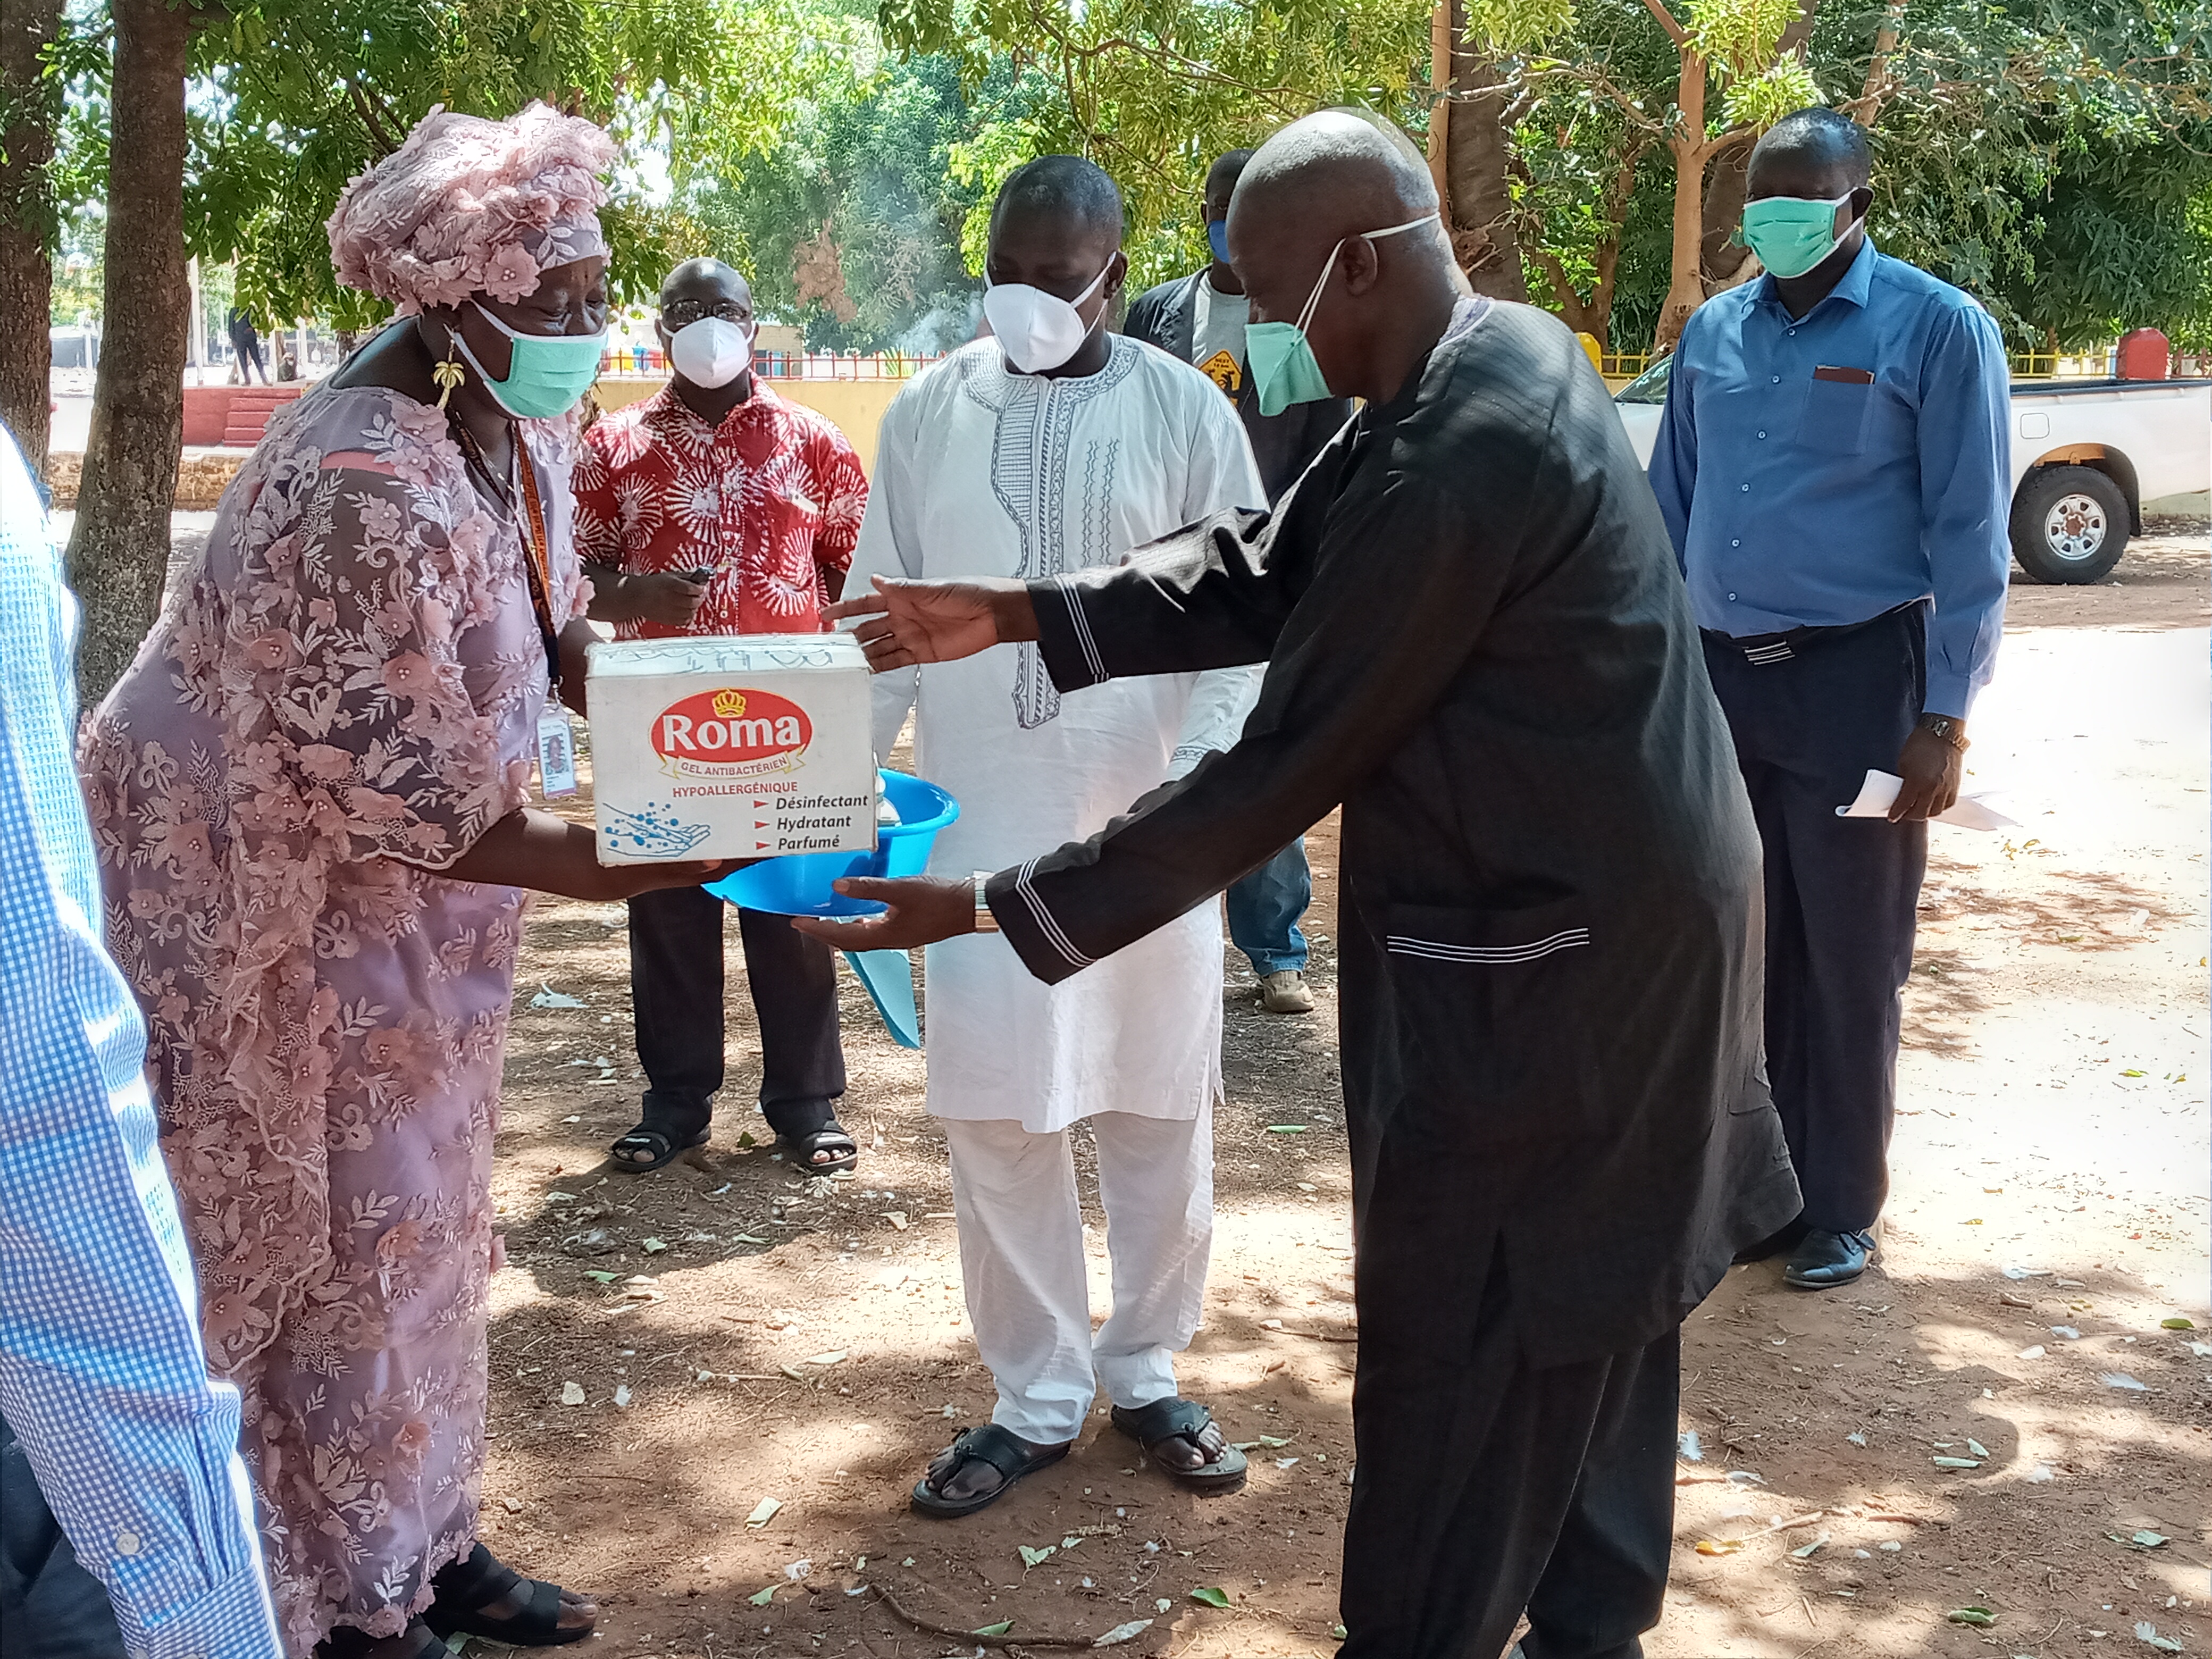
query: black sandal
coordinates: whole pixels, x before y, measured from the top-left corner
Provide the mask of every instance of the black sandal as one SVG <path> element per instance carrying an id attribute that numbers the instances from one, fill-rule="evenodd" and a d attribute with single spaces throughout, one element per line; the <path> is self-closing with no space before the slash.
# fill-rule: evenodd
<path id="1" fill-rule="evenodd" d="M 612 1144 L 611 1152 L 613 1166 L 633 1174 L 648 1173 L 661 1169 L 686 1151 L 706 1145 L 709 1138 L 709 1129 L 702 1127 L 690 1139 L 679 1141 L 667 1131 L 643 1122 Z M 634 1152 L 645 1152 L 645 1158 L 632 1157 Z"/>
<path id="2" fill-rule="evenodd" d="M 520 1646 L 568 1645 L 587 1639 L 595 1626 L 564 1630 L 558 1625 L 562 1606 L 557 1584 L 530 1579 L 501 1562 L 480 1541 L 467 1558 L 442 1567 L 433 1577 L 434 1598 L 422 1620 L 434 1635 L 445 1639 L 461 1633 Z M 486 1615 L 480 1609 L 526 1585 L 528 1592 L 523 1612 L 504 1616 Z"/>
<path id="3" fill-rule="evenodd" d="M 910 1504 L 916 1512 L 939 1518 L 957 1518 L 975 1513 L 1000 1499 L 1025 1476 L 1066 1457 L 1073 1441 L 1039 1450 L 999 1425 L 993 1424 L 961 1431 L 949 1447 L 932 1463 L 923 1480 L 912 1488 Z M 974 1462 L 988 1463 L 1002 1475 L 1001 1484 L 986 1492 L 961 1500 L 943 1497 L 942 1486 Z"/>
<path id="4" fill-rule="evenodd" d="M 830 1175 L 855 1168 L 860 1152 L 855 1139 L 832 1118 L 818 1128 L 800 1135 L 779 1135 L 778 1145 L 796 1155 L 799 1170 L 805 1175 Z M 834 1156 L 819 1163 L 814 1161 L 815 1153 L 828 1151 Z"/>
<path id="5" fill-rule="evenodd" d="M 1218 1459 L 1194 1468 L 1170 1462 L 1160 1456 L 1159 1449 L 1172 1442 L 1181 1441 L 1203 1454 L 1200 1436 L 1213 1421 L 1208 1410 L 1198 1402 L 1173 1397 L 1139 1408 L 1113 1407 L 1110 1420 L 1116 1429 L 1137 1441 L 1153 1466 L 1188 1490 L 1205 1495 L 1223 1495 L 1241 1490 L 1245 1486 L 1249 1464 L 1243 1452 L 1227 1445 Z"/>
<path id="6" fill-rule="evenodd" d="M 334 1628 L 313 1650 L 316 1659 L 359 1659 L 375 1646 L 392 1638 L 374 1637 L 351 1626 Z M 416 1646 L 408 1659 L 450 1659 L 450 1650 L 422 1618 L 411 1620 L 401 1634 L 416 1638 Z"/>

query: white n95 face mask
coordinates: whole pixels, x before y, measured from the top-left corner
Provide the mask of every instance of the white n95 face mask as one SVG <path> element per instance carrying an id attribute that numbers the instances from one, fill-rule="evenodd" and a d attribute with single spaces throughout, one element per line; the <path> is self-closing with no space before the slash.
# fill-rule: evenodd
<path id="1" fill-rule="evenodd" d="M 686 380 L 703 388 L 716 388 L 727 385 L 750 367 L 753 341 L 746 330 L 721 318 L 708 316 L 689 325 L 672 335 L 668 354 L 672 366 Z"/>
<path id="2" fill-rule="evenodd" d="M 987 289 L 982 307 L 994 336 L 1006 358 L 1023 374 L 1039 374 L 1064 365 L 1081 348 L 1096 325 L 1085 324 L 1078 308 L 1097 291 L 1112 264 L 1110 256 L 1107 264 L 1073 302 L 1032 286 L 1020 283 L 994 284 Z"/>

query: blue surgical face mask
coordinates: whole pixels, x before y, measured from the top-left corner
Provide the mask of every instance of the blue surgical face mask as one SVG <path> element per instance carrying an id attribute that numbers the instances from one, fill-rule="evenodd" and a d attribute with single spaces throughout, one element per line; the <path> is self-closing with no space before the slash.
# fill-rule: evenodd
<path id="1" fill-rule="evenodd" d="M 1334 394 L 1311 349 L 1304 329 L 1312 318 L 1345 240 L 1373 240 L 1396 235 L 1439 219 L 1439 212 L 1432 211 L 1412 222 L 1364 234 L 1358 238 L 1341 238 L 1332 248 L 1297 324 L 1270 322 L 1246 325 L 1247 358 L 1262 416 L 1275 416 L 1294 404 L 1326 399 Z"/>
<path id="2" fill-rule="evenodd" d="M 478 313 L 511 341 L 509 371 L 504 379 L 494 380 L 477 361 L 456 325 L 451 331 L 453 341 L 501 407 L 518 418 L 554 418 L 569 412 L 582 398 L 598 376 L 605 334 L 546 336 L 517 331 L 473 300 Z"/>
<path id="3" fill-rule="evenodd" d="M 1225 219 L 1217 219 L 1208 222 L 1206 228 L 1208 242 L 1214 258 L 1224 264 L 1231 264 Z"/>
<path id="4" fill-rule="evenodd" d="M 1834 252 L 1861 221 L 1854 219 L 1839 235 L 1833 226 L 1837 211 L 1850 201 L 1850 192 L 1830 201 L 1775 196 L 1747 202 L 1741 214 L 1741 238 L 1771 274 L 1781 279 L 1794 278 L 1811 271 Z"/>

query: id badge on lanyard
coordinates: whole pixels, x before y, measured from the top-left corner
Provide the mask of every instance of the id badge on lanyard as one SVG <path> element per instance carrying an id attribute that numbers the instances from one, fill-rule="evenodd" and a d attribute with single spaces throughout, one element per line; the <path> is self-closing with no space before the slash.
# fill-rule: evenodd
<path id="1" fill-rule="evenodd" d="M 537 729 L 538 762 L 541 793 L 548 799 L 575 794 L 579 788 L 573 728 L 566 711 L 550 702 L 540 714 Z"/>
<path id="2" fill-rule="evenodd" d="M 559 702 L 558 655 L 550 605 L 550 572 L 544 520 L 532 469 L 517 439 L 522 495 L 526 514 L 517 526 L 522 538 L 534 612 L 545 647 L 550 683 L 548 700 L 543 707 L 537 725 L 537 755 L 541 794 L 548 800 L 577 793 L 578 785 L 574 733 L 568 715 Z"/>

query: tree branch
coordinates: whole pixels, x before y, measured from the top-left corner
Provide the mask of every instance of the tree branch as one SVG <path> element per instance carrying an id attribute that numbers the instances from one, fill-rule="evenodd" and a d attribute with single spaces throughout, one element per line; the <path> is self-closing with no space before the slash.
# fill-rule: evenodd
<path id="1" fill-rule="evenodd" d="M 1754 130 L 1747 126 L 1736 126 L 1693 148 L 1690 152 L 1692 158 L 1699 166 L 1709 166 L 1715 157 L 1725 150 L 1756 137 Z"/>
<path id="2" fill-rule="evenodd" d="M 1893 91 L 1895 84 L 1889 74 L 1889 62 L 1898 46 L 1905 0 L 1890 0 L 1879 28 L 1859 96 L 1842 105 L 1842 111 L 1863 126 L 1871 128 L 1879 118 L 1881 107 Z"/>
<path id="3" fill-rule="evenodd" d="M 384 156 L 390 155 L 398 148 L 398 144 L 380 117 L 369 94 L 356 76 L 348 76 L 345 82 L 353 106 Z"/>
<path id="4" fill-rule="evenodd" d="M 1665 132 L 1664 125 L 1647 114 L 1634 97 L 1616 84 L 1604 69 L 1587 65 L 1576 72 L 1594 90 L 1602 94 L 1619 109 L 1632 128 L 1645 136 L 1647 142 L 1662 137 Z"/>
<path id="5" fill-rule="evenodd" d="M 869 1587 L 884 1604 L 900 1619 L 924 1632 L 963 1644 L 973 1644 L 997 1649 L 1047 1647 L 1089 1649 L 1094 1645 L 1094 1639 L 1087 1636 L 985 1635 L 980 1632 L 958 1629 L 924 1620 L 905 1608 L 889 1590 L 878 1583 Z"/>
<path id="6" fill-rule="evenodd" d="M 1224 88 L 1267 104 L 1286 119 L 1294 119 L 1307 112 L 1308 99 L 1293 88 L 1255 87 L 1164 46 L 1148 44 L 1121 35 L 1110 36 L 1080 46 L 1045 15 L 1042 7 L 1031 6 L 1031 20 L 1066 61 L 1088 60 L 1119 51 L 1173 71 L 1193 82 Z"/>
<path id="7" fill-rule="evenodd" d="M 1539 243 L 1524 247 L 1524 252 L 1543 270 L 1562 312 L 1579 312 L 1585 303 L 1557 255 Z"/>
<path id="8" fill-rule="evenodd" d="M 1753 141 L 1757 135 L 1749 126 L 1740 126 L 1729 130 L 1709 142 L 1705 158 L 1708 164 L 1717 160 L 1728 151 Z"/>
<path id="9" fill-rule="evenodd" d="M 1775 53 L 1777 61 L 1786 55 L 1808 52 L 1819 0 L 1802 0 L 1798 14 L 1784 30 L 1778 40 Z"/>
<path id="10" fill-rule="evenodd" d="M 1678 47 L 1688 45 L 1689 33 L 1673 16 L 1660 0 L 1644 0 L 1644 5 L 1657 20 Z"/>

